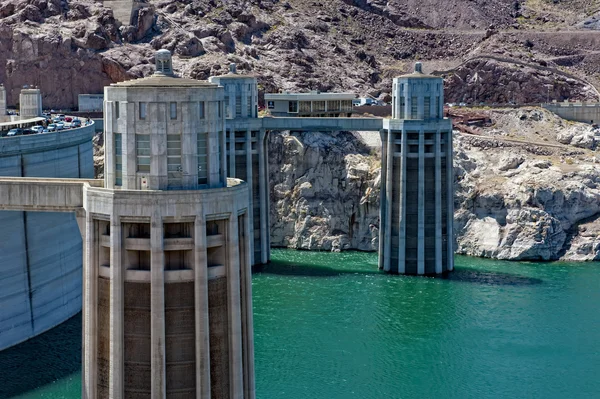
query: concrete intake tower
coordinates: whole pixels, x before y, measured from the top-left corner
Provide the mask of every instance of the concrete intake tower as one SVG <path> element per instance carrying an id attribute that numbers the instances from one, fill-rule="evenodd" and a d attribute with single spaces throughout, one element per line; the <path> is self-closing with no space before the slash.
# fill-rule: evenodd
<path id="1" fill-rule="evenodd" d="M 83 398 L 254 398 L 253 333 L 251 297 L 250 210 L 248 185 L 240 180 L 226 179 L 224 89 L 214 83 L 173 77 L 170 52 L 162 50 L 156 54 L 157 72 L 151 77 L 117 83 L 105 88 L 105 187 L 84 186 L 83 203 L 85 211 L 84 330 Z"/>
<path id="2" fill-rule="evenodd" d="M 401 76 L 393 80 L 393 95 L 392 118 L 383 120 L 382 143 L 382 169 L 381 190 L 379 268 L 391 273 L 423 275 L 441 274 L 453 270 L 453 196 L 452 125 L 450 120 L 443 117 L 443 78 L 422 74 L 421 63 L 416 63 L 414 73 Z"/>

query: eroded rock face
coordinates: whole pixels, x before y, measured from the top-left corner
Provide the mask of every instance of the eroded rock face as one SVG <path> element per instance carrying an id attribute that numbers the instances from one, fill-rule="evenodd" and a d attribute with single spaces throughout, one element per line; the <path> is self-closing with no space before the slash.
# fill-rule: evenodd
<path id="1" fill-rule="evenodd" d="M 301 249 L 334 251 L 352 249 L 371 251 L 376 250 L 378 245 L 379 193 L 379 160 L 350 133 L 345 132 L 331 133 L 306 133 L 302 134 L 274 133 L 269 138 L 271 197 L 271 233 L 272 245 Z"/>
<path id="2" fill-rule="evenodd" d="M 586 129 L 584 124 L 565 123 L 545 110 L 533 108 L 529 109 L 493 111 L 491 118 L 497 122 L 493 128 L 481 130 L 482 136 L 462 135 L 455 131 L 455 250 L 460 254 L 510 260 L 600 260 L 600 174 L 599 159 L 593 151 L 580 149 L 571 145 L 560 145 L 558 139 L 568 129 Z M 347 133 L 322 133 L 288 134 L 272 134 L 270 138 L 270 160 L 272 245 L 313 250 L 342 250 L 346 249 L 377 250 L 379 219 L 380 160 L 378 152 L 365 148 L 354 136 Z M 520 127 L 519 135 L 512 132 L 514 127 Z"/>
<path id="3" fill-rule="evenodd" d="M 589 126 L 561 121 L 547 111 L 539 109 L 507 111 L 501 111 L 497 114 L 495 130 L 488 130 L 499 140 L 482 139 L 467 135 L 455 135 L 455 175 L 456 181 L 455 216 L 456 253 L 513 260 L 594 260 L 600 255 L 598 241 L 600 209 L 600 170 L 595 152 L 579 150 L 577 145 L 572 142 L 573 132 L 589 131 Z M 521 131 L 512 131 L 516 121 L 520 121 Z M 563 141 L 571 145 L 556 145 Z M 495 141 L 499 146 L 490 146 Z"/>

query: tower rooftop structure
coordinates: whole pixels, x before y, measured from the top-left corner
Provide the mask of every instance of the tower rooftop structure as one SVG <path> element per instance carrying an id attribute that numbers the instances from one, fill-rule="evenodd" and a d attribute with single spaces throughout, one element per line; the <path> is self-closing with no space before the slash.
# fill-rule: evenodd
<path id="1" fill-rule="evenodd" d="M 397 77 L 396 79 L 411 78 L 411 79 L 418 78 L 426 78 L 437 79 L 437 80 L 441 79 L 440 77 L 432 75 L 426 74 L 423 72 L 422 67 L 422 63 L 420 62 L 416 62 L 414 66 L 414 69 L 412 73 L 404 74 Z"/>

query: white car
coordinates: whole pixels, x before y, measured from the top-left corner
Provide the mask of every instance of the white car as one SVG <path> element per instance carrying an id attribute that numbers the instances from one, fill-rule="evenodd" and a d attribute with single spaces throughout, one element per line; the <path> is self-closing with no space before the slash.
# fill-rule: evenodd
<path id="1" fill-rule="evenodd" d="M 63 122 L 59 122 L 54 125 L 56 125 L 56 129 L 59 130 L 63 130 L 64 128 L 64 124 Z"/>
<path id="2" fill-rule="evenodd" d="M 49 124 L 47 127 L 48 132 L 52 132 L 57 130 L 57 125 L 55 124 Z"/>
<path id="3" fill-rule="evenodd" d="M 37 125 L 32 127 L 31 126 L 30 130 L 35 132 L 36 133 L 42 133 L 44 129 L 42 126 Z"/>

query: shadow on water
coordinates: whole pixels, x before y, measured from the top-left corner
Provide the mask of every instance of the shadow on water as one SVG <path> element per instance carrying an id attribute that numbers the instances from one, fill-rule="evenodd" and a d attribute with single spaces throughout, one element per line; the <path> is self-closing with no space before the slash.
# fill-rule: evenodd
<path id="1" fill-rule="evenodd" d="M 358 270 L 338 269 L 320 264 L 303 264 L 292 261 L 278 260 L 265 265 L 257 266 L 253 269 L 253 273 L 260 273 L 284 276 L 313 277 L 340 277 L 346 275 L 369 275 L 390 276 L 384 272 L 379 270 L 375 266 L 373 270 Z M 536 278 L 492 271 L 484 271 L 467 268 L 456 268 L 454 271 L 438 278 L 445 280 L 495 286 L 529 286 L 542 284 L 543 280 Z M 402 278 L 424 278 L 421 276 L 402 276 Z"/>
<path id="2" fill-rule="evenodd" d="M 41 335 L 18 345 L 0 352 L 0 398 L 8 398 L 21 395 L 40 387 L 79 372 L 81 367 L 81 312 L 60 325 Z"/>
<path id="3" fill-rule="evenodd" d="M 337 277 L 350 274 L 355 275 L 359 274 L 364 275 L 377 275 L 384 274 L 375 268 L 373 271 L 357 270 L 345 270 L 337 269 L 327 266 L 315 264 L 303 264 L 291 261 L 278 260 L 267 264 L 253 267 L 253 273 L 274 274 L 272 275 L 291 276 L 324 277 Z"/>
<path id="4" fill-rule="evenodd" d="M 442 277 L 444 280 L 472 283 L 483 285 L 502 286 L 529 286 L 542 284 L 543 280 L 536 278 L 505 273 L 486 271 L 481 271 L 470 269 L 456 268 L 454 271 Z"/>

